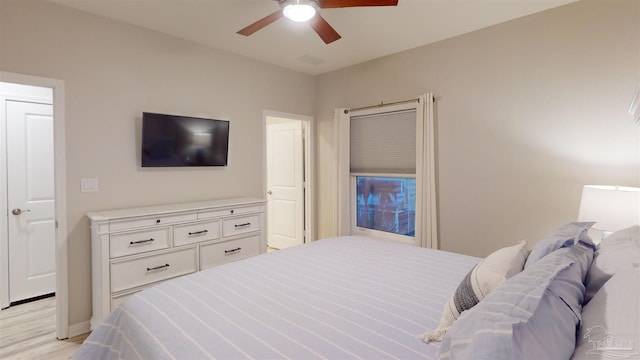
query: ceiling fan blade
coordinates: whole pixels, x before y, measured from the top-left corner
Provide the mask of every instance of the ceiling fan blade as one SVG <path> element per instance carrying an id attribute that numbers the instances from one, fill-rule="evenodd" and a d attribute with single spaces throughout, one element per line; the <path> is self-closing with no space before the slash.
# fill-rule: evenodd
<path id="1" fill-rule="evenodd" d="M 310 25 L 322 39 L 326 44 L 329 44 L 341 38 L 341 37 L 333 27 L 323 18 L 317 13 L 309 22 Z"/>
<path id="2" fill-rule="evenodd" d="M 380 6 L 397 6 L 399 0 L 317 0 L 318 4 L 320 8 L 336 8 L 357 7 Z"/>
<path id="3" fill-rule="evenodd" d="M 237 33 L 246 36 L 248 36 L 254 33 L 281 18 L 283 15 L 282 9 L 275 12 L 263 18 L 244 28 L 238 31 Z"/>

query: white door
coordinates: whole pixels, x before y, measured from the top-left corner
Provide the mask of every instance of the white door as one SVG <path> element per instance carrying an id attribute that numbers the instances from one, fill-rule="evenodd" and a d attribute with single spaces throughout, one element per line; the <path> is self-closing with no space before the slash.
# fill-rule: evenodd
<path id="1" fill-rule="evenodd" d="M 282 123 L 272 124 L 267 125 L 267 241 L 269 246 L 277 249 L 281 249 L 304 243 L 304 178 L 302 120 Z"/>
<path id="2" fill-rule="evenodd" d="M 9 299 L 13 302 L 55 292 L 55 221 L 53 135 L 53 105 L 18 101 L 6 101 L 7 148 L 8 224 L 9 264 Z"/>

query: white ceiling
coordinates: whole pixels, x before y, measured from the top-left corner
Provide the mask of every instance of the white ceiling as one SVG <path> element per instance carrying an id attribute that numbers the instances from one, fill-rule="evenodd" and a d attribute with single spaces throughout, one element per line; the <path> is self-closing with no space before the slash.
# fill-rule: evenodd
<path id="1" fill-rule="evenodd" d="M 298 71 L 314 75 L 342 68 L 376 58 L 431 43 L 499 23 L 566 4 L 577 0 L 400 0 L 397 7 L 373 7 L 325 9 L 319 12 L 343 37 L 327 46 L 307 24 L 294 23 L 284 17 L 249 37 L 236 34 L 238 30 L 279 9 L 278 1 L 270 0 L 49 0 L 56 3 L 186 39 L 215 48 L 242 55 Z"/>

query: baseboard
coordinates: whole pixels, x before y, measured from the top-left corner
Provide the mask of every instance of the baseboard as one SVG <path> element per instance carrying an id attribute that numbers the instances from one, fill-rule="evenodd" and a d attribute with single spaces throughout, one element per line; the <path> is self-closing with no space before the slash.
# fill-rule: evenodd
<path id="1" fill-rule="evenodd" d="M 68 334 L 69 338 L 71 338 L 91 332 L 90 327 L 90 323 L 89 321 L 85 321 L 83 322 L 70 325 L 69 324 L 68 330 Z"/>

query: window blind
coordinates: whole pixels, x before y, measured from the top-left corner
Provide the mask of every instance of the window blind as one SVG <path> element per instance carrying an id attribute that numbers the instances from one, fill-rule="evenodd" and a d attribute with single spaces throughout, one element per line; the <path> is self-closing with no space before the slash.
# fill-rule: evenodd
<path id="1" fill-rule="evenodd" d="M 411 110 L 371 115 L 356 116 L 350 117 L 350 172 L 355 173 L 409 174 L 416 174 L 416 110 Z"/>

